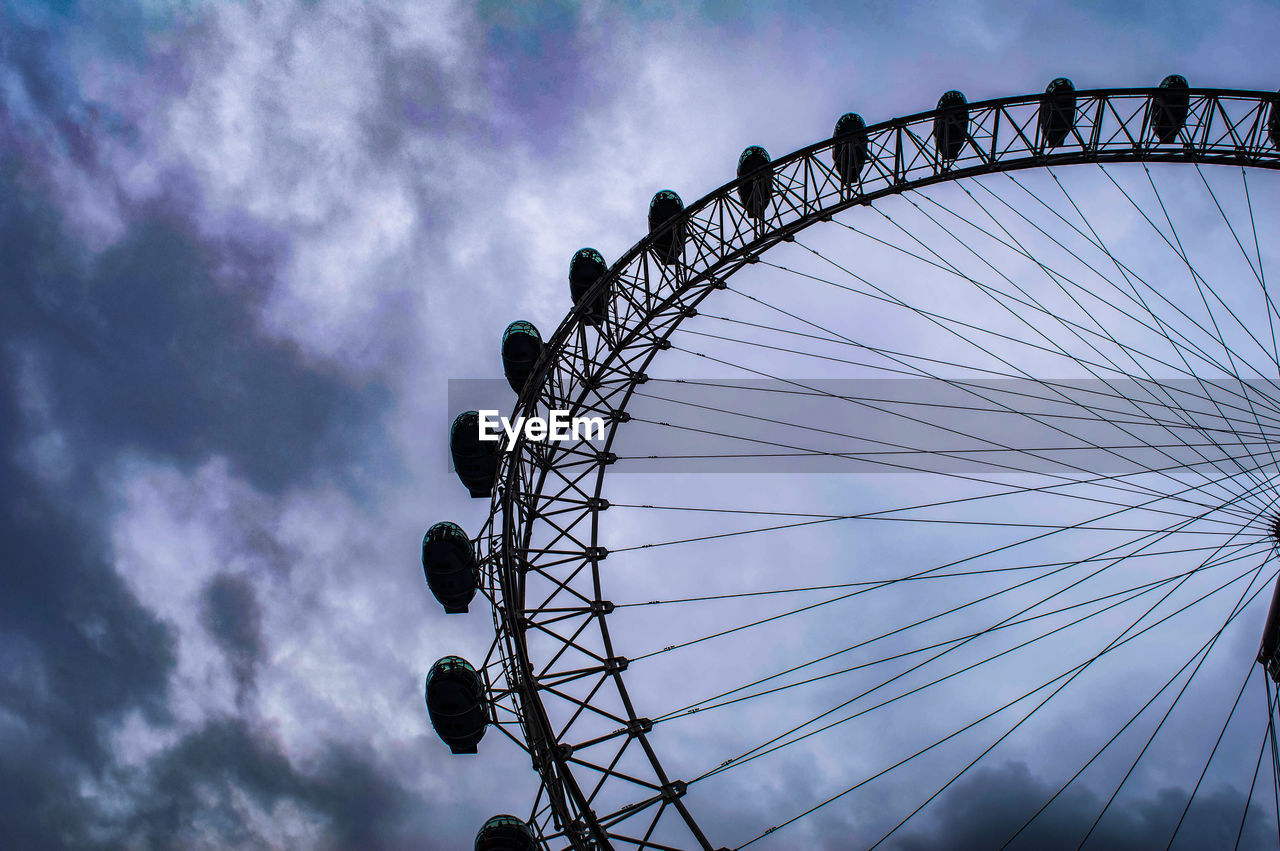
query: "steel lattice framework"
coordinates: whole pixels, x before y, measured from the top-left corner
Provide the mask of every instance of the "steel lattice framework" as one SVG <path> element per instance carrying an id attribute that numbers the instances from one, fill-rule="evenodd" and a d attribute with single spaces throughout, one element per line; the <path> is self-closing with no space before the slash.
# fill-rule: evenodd
<path id="1" fill-rule="evenodd" d="M 628 420 L 626 409 L 634 388 L 647 380 L 645 370 L 684 318 L 695 316 L 700 302 L 769 248 L 844 210 L 896 193 L 968 176 L 1056 165 L 1127 162 L 1188 162 L 1280 169 L 1280 96 L 1270 92 L 1190 88 L 1186 121 L 1173 141 L 1160 142 L 1154 126 L 1161 88 L 1077 91 L 1073 125 L 1060 145 L 1050 146 L 1041 127 L 1040 111 L 1050 106 L 1049 95 L 1035 94 L 970 103 L 962 149 L 953 160 L 941 156 L 934 135 L 939 109 L 895 119 L 865 128 L 867 160 L 855 182 L 844 182 L 833 163 L 833 148 L 850 137 L 828 139 L 773 161 L 773 202 L 761 218 L 751 218 L 736 194 L 750 174 L 711 192 L 622 256 L 556 330 L 518 401 L 516 415 L 545 417 L 553 410 L 606 418 L 605 443 L 520 441 L 500 459 L 489 519 L 479 537 L 484 589 L 492 604 L 496 640 L 485 664 L 493 724 L 527 750 L 543 784 L 531 820 L 546 848 L 669 847 L 650 840 L 661 819 L 680 819 L 699 848 L 714 849 L 683 801 L 687 786 L 678 778 L 669 777 L 649 739 L 653 723 L 637 714 L 625 682 L 627 660 L 615 654 L 608 625 L 613 606 L 604 596 L 600 568 L 608 553 L 598 542 L 599 514 L 609 508 L 601 493 L 617 425 Z M 682 261 L 665 264 L 656 246 L 675 227 L 687 232 Z M 584 307 L 603 291 L 608 303 L 606 318 L 595 328 L 586 323 Z M 530 654 L 532 645 L 556 648 L 542 659 Z"/>

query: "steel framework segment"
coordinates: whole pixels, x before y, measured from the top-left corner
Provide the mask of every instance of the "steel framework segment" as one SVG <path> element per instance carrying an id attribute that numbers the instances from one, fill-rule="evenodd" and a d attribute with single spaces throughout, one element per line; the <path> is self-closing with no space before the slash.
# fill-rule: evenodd
<path id="1" fill-rule="evenodd" d="M 495 724 L 503 712 L 516 720 L 543 786 L 530 818 L 544 846 L 598 849 L 620 846 L 664 848 L 649 839 L 668 810 L 674 810 L 699 848 L 713 850 L 684 803 L 685 783 L 668 778 L 648 738 L 653 723 L 637 715 L 623 679 L 627 661 L 614 654 L 606 617 L 614 608 L 602 595 L 600 564 L 609 554 L 598 542 L 599 514 L 609 506 L 600 496 L 614 436 L 635 387 L 647 380 L 645 370 L 684 318 L 696 315 L 697 305 L 736 271 L 774 245 L 844 210 L 893 194 L 963 177 L 1054 165 L 1127 162 L 1190 162 L 1280 169 L 1280 95 L 1271 92 L 1192 88 L 1185 124 L 1169 144 L 1157 141 L 1152 127 L 1158 88 L 1079 90 L 1072 128 L 1060 146 L 1047 145 L 1038 116 L 1046 95 L 1034 94 L 968 104 L 968 131 L 958 157 L 942 158 L 933 136 L 937 109 L 866 127 L 867 160 L 855 182 L 842 181 L 832 161 L 835 137 L 773 160 L 773 200 L 761 218 L 749 217 L 736 192 L 752 174 L 725 183 L 632 247 L 579 302 L 548 341 L 541 361 L 520 394 L 515 414 L 547 416 L 551 409 L 606 418 L 604 449 L 588 443 L 536 443 L 522 438 L 500 458 L 489 519 L 478 540 L 504 684 L 489 683 Z M 653 244 L 677 226 L 687 229 L 682 263 L 663 264 Z M 602 787 L 609 781 L 630 783 L 635 799 L 597 813 Z M 545 634 L 562 647 L 540 669 L 529 656 L 529 634 Z M 594 329 L 583 321 L 585 309 L 602 289 L 607 292 L 607 317 Z M 620 770 L 618 764 L 637 747 L 639 769 Z M 615 712 L 603 708 L 602 690 L 612 682 Z M 647 825 L 640 834 L 615 830 L 632 819 Z M 548 706 L 568 713 L 568 720 L 555 727 Z M 565 690 L 570 683 L 588 687 L 585 696 Z"/>

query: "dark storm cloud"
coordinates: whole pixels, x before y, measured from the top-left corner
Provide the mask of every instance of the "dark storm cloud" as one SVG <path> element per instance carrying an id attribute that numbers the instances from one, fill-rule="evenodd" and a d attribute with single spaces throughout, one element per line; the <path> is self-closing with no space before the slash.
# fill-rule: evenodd
<path id="1" fill-rule="evenodd" d="M 305 477 L 335 457 L 357 457 L 362 425 L 387 402 L 377 387 L 355 387 L 307 365 L 290 344 L 260 337 L 253 313 L 290 251 L 288 238 L 241 214 L 205 227 L 202 191 L 193 174 L 176 165 L 163 174 L 155 197 L 133 203 L 113 193 L 126 235 L 101 254 L 91 254 L 68 231 L 59 210 L 67 203 L 48 176 L 55 161 L 68 158 L 85 174 L 98 171 L 99 148 L 108 138 L 126 146 L 136 141 L 136 127 L 114 127 L 96 104 L 83 103 L 66 78 L 64 48 L 47 29 L 32 27 L 0 34 L 0 51 L 19 83 L 0 100 L 0 262 L 6 285 L 0 292 L 0 331 L 9 344 L 8 357 L 19 351 L 33 360 L 45 378 L 55 419 L 68 430 L 81 457 L 99 460 L 107 450 L 127 448 L 163 455 L 190 466 L 216 453 L 227 455 L 256 486 L 273 491 Z"/>
<path id="2" fill-rule="evenodd" d="M 0 328 L 11 348 L 31 358 L 44 376 L 53 416 L 66 430 L 80 458 L 99 459 L 107 449 L 132 449 L 163 456 L 188 466 L 222 453 L 258 487 L 274 491 L 308 476 L 334 457 L 354 457 L 362 420 L 380 404 L 377 388 L 356 388 L 305 366 L 288 344 L 259 339 L 244 299 L 214 280 L 214 271 L 255 269 L 260 283 L 271 276 L 273 266 L 260 245 L 203 243 L 190 215 L 199 195 L 191 183 L 175 173 L 163 197 L 131 211 L 125 238 L 98 255 L 90 256 L 66 233 L 53 207 L 9 182 L 0 201 L 0 260 L 9 282 L 0 297 Z"/>
<path id="3" fill-rule="evenodd" d="M 66 760 L 47 736 L 31 736 L 23 732 L 13 734 L 0 732 L 0 745 L 4 750 L 4 758 L 0 760 L 0 787 L 6 791 L 0 803 L 0 819 L 7 847 L 18 849 L 90 848 L 91 821 L 82 802 L 77 800 L 73 791 L 82 768 Z"/>
<path id="4" fill-rule="evenodd" d="M 170 631 L 140 606 L 107 561 L 108 545 L 103 535 L 66 501 L 50 496 L 12 461 L 17 418 L 12 392 L 0 396 L 0 534 L 5 546 L 0 576 L 0 707 L 11 714 L 0 725 L 0 821 L 11 847 L 56 847 L 81 845 L 90 818 L 75 796 L 76 774 L 86 771 L 96 775 L 108 769 L 112 761 L 105 736 L 126 711 L 137 708 L 153 723 L 166 720 L 166 683 L 174 652 Z"/>
<path id="5" fill-rule="evenodd" d="M 338 749 L 330 750 L 314 773 L 300 773 L 269 738 L 253 731 L 240 719 L 210 723 L 152 762 L 147 781 L 147 790 L 123 835 L 154 848 L 183 847 L 202 842 L 229 847 L 259 844 L 264 840 L 246 821 L 240 794 L 269 815 L 280 802 L 294 803 L 304 820 L 322 819 L 324 848 L 390 848 L 405 844 L 397 839 L 398 816 L 408 806 L 402 791 L 358 754 Z M 276 824 L 286 843 L 291 831 L 297 842 L 310 845 L 300 825 Z"/>
<path id="6" fill-rule="evenodd" d="M 903 851 L 984 851 L 1002 846 L 1057 790 L 1020 763 L 1007 763 L 1002 766 L 980 770 L 956 784 L 953 791 L 938 800 L 932 830 L 908 833 L 893 846 Z M 1170 787 L 1161 789 L 1154 797 L 1123 800 L 1112 806 L 1089 838 L 1088 848 L 1113 849 L 1164 848 L 1172 836 L 1190 791 Z M 1075 784 L 1056 800 L 1010 847 L 1046 850 L 1076 848 L 1106 803 L 1106 798 Z M 1194 849 L 1234 847 L 1244 809 L 1244 793 L 1221 785 L 1215 789 L 1201 788 L 1178 833 L 1176 847 Z M 1240 848 L 1274 848 L 1275 837 L 1265 819 L 1262 805 L 1250 809 Z"/>
<path id="7" fill-rule="evenodd" d="M 239 703 L 243 706 L 246 696 L 254 687 L 257 668 L 264 649 L 262 630 L 262 614 L 251 583 L 242 577 L 220 574 L 206 585 L 203 594 L 202 622 L 227 658 L 237 685 Z"/>

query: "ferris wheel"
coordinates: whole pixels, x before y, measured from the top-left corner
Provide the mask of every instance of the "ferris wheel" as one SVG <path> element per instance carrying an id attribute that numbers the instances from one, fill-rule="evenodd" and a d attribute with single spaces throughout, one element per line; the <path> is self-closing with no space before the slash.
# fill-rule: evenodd
<path id="1" fill-rule="evenodd" d="M 449 435 L 455 470 L 473 497 L 491 499 L 482 529 L 436 523 L 422 541 L 427 582 L 447 613 L 464 613 L 480 594 L 489 604 L 496 637 L 483 661 L 447 656 L 430 668 L 425 696 L 433 727 L 453 753 L 473 753 L 500 734 L 526 751 L 542 783 L 526 814 L 497 816 L 480 829 L 475 848 L 883 848 L 962 825 L 963 804 L 994 783 L 1014 791 L 980 829 L 991 848 L 1108 843 L 1132 828 L 1136 801 L 1151 845 L 1276 841 L 1280 767 L 1275 731 L 1280 629 L 1272 594 L 1280 568 L 1280 310 L 1266 283 L 1280 284 L 1276 222 L 1280 213 L 1280 96 L 1269 92 L 1197 89 L 1175 74 L 1154 88 L 1081 90 L 1059 77 L 1043 93 L 971 103 L 952 90 L 932 110 L 871 125 L 846 113 L 829 139 L 775 159 L 757 145 L 742 152 L 735 179 L 687 207 L 673 190 L 657 192 L 648 210 L 648 234 L 611 266 L 596 249 L 579 250 L 568 266 L 572 309 L 546 341 L 529 322 L 513 322 L 501 341 L 505 376 L 517 396 L 510 420 L 544 425 L 482 441 L 480 411 L 459 413 Z M 545 424 L 558 416 L 599 425 L 551 437 Z"/>

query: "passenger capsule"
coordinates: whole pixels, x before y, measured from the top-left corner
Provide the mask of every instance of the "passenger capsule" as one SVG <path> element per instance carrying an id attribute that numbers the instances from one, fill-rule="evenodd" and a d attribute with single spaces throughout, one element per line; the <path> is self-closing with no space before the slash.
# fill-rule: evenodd
<path id="1" fill-rule="evenodd" d="M 934 122 L 934 135 L 937 152 L 944 161 L 954 161 L 963 150 L 964 143 L 968 136 L 969 110 L 965 96 L 957 90 L 952 90 L 943 94 L 937 105 L 938 112 Z"/>
<path id="2" fill-rule="evenodd" d="M 536 841 L 531 830 L 525 822 L 514 816 L 508 815 L 497 815 L 487 820 L 478 833 L 475 840 L 474 851 L 535 851 Z"/>
<path id="3" fill-rule="evenodd" d="M 479 416 L 477 411 L 465 411 L 456 417 L 450 429 L 450 449 L 454 467 L 459 478 L 474 498 L 490 497 L 500 451 L 500 440 L 480 441 L 479 436 Z"/>
<path id="4" fill-rule="evenodd" d="M 468 611 L 468 604 L 475 595 L 479 581 L 478 567 L 474 549 L 466 533 L 454 523 L 445 521 L 434 524 L 425 534 L 422 545 L 422 563 L 428 587 L 447 613 L 463 613 Z"/>
<path id="5" fill-rule="evenodd" d="M 678 194 L 671 190 L 663 190 L 654 195 L 649 208 L 648 219 L 650 235 L 657 234 L 668 221 L 682 213 L 685 207 Z M 661 262 L 668 264 L 679 262 L 682 257 L 686 233 L 686 224 L 682 222 L 658 236 L 653 246 Z"/>
<path id="6" fill-rule="evenodd" d="M 510 386 L 519 394 L 531 374 L 542 351 L 543 342 L 536 328 L 532 323 L 522 320 L 510 323 L 502 337 L 501 351 L 504 373 Z"/>
<path id="7" fill-rule="evenodd" d="M 868 158 L 868 141 L 865 122 L 857 113 L 845 113 L 836 123 L 833 135 L 837 140 L 833 148 L 833 156 L 834 164 L 842 181 L 847 184 L 857 181 Z"/>
<path id="8" fill-rule="evenodd" d="M 1042 139 L 1045 147 L 1056 147 L 1062 145 L 1074 126 L 1077 100 L 1075 87 L 1069 79 L 1061 77 L 1055 79 L 1049 84 L 1041 101 L 1039 112 L 1039 122 Z"/>
<path id="9" fill-rule="evenodd" d="M 770 203 L 773 190 L 773 172 L 769 155 L 765 149 L 759 146 L 750 146 L 741 153 L 737 168 L 737 177 L 742 178 L 755 174 L 753 178 L 740 184 L 737 189 L 740 201 L 750 217 L 759 219 L 763 217 Z"/>
<path id="10" fill-rule="evenodd" d="M 1174 141 L 1185 125 L 1189 106 L 1189 93 L 1187 80 L 1180 75 L 1174 74 L 1165 78 L 1160 85 L 1158 93 L 1152 96 L 1152 130 L 1159 143 L 1167 143 Z"/>
<path id="11" fill-rule="evenodd" d="M 569 268 L 569 279 L 572 298 L 575 305 L 580 303 L 594 284 L 607 273 L 608 268 L 602 255 L 596 249 L 587 247 L 576 252 L 571 260 Z M 604 320 L 608 301 L 608 293 L 602 290 L 584 310 L 583 319 L 587 324 L 595 326 Z"/>
<path id="12" fill-rule="evenodd" d="M 1268 123 L 1268 132 L 1271 143 L 1275 148 L 1280 148 L 1280 92 L 1271 101 L 1269 122 Z"/>
<path id="13" fill-rule="evenodd" d="M 479 674 L 468 662 L 458 656 L 446 656 L 435 662 L 427 676 L 425 686 L 425 701 L 433 728 L 454 754 L 473 754 L 477 752 L 477 745 L 483 737 L 488 722 L 484 690 Z"/>

